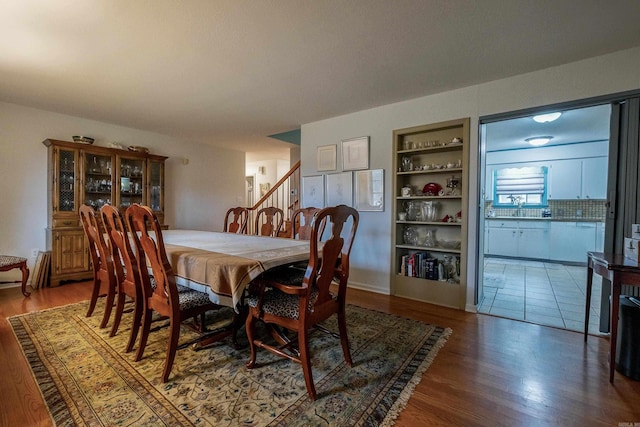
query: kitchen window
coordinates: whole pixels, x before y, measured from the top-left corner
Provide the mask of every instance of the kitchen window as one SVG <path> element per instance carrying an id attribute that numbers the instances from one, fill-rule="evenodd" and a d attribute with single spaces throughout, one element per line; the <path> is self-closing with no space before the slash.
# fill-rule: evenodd
<path id="1" fill-rule="evenodd" d="M 505 168 L 494 171 L 494 201 L 493 205 L 497 207 L 510 207 L 514 206 L 523 207 L 547 207 L 547 167 L 524 167 L 522 168 Z"/>

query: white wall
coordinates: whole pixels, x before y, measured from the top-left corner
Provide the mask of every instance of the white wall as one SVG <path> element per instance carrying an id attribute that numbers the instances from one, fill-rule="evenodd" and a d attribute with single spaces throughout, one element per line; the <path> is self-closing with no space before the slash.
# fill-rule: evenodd
<path id="1" fill-rule="evenodd" d="M 149 147 L 152 153 L 170 157 L 166 163 L 166 222 L 172 228 L 186 228 L 206 230 L 222 230 L 225 210 L 238 204 L 237 197 L 244 201 L 244 185 L 245 153 L 238 151 L 222 149 L 110 124 L 0 102 L 0 200 L 2 204 L 2 214 L 0 218 L 0 253 L 28 257 L 31 268 L 35 260 L 31 258 L 31 249 L 45 250 L 45 230 L 47 223 L 47 149 L 41 142 L 48 138 L 71 141 L 71 135 L 88 135 L 96 138 L 96 145 L 108 146 L 109 142 L 119 142 L 125 145 L 137 145 Z M 3 273 L 2 280 L 11 280 L 12 273 Z M 188 164 L 182 162 L 186 157 Z"/>
<path id="2" fill-rule="evenodd" d="M 391 227 L 392 147 L 392 131 L 396 129 L 466 117 L 471 117 L 471 134 L 470 143 L 469 224 L 468 233 L 469 251 L 467 265 L 467 310 L 476 310 L 473 305 L 476 277 L 476 263 L 478 195 L 478 121 L 480 116 L 488 115 L 626 91 L 640 89 L 640 47 L 612 54 L 470 87 L 415 99 L 303 125 L 301 155 L 303 176 L 316 175 L 316 150 L 318 146 L 334 143 L 340 147 L 341 140 L 361 136 L 370 136 L 370 169 L 385 169 L 385 209 L 384 213 L 361 212 L 361 219 L 353 250 L 351 285 L 390 294 Z M 338 173 L 341 169 L 341 153 L 338 149 Z"/>

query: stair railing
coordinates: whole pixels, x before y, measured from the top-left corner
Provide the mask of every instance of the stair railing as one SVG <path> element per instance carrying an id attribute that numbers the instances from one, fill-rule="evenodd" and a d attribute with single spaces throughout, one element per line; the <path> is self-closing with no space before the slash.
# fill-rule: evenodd
<path id="1" fill-rule="evenodd" d="M 285 223 L 280 234 L 281 236 L 290 235 L 291 227 L 290 219 L 293 211 L 299 207 L 300 179 L 300 161 L 298 161 L 265 195 L 261 197 L 255 205 L 249 208 L 249 217 L 247 227 L 247 234 L 255 234 L 255 220 L 257 211 L 265 207 L 269 207 L 273 206 L 282 209 L 284 213 Z"/>

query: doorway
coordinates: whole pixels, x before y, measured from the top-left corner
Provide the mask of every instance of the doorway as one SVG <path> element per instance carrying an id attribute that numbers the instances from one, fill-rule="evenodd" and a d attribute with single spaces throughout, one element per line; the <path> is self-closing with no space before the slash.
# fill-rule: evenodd
<path id="1" fill-rule="evenodd" d="M 256 179 L 255 175 L 245 176 L 245 187 L 246 195 L 245 193 L 246 206 L 250 207 L 254 206 L 255 202 L 255 185 Z"/>
<path id="2" fill-rule="evenodd" d="M 576 331 L 584 330 L 584 318 L 587 251 L 603 251 L 607 202 L 607 186 L 611 109 L 609 103 L 584 107 L 542 111 L 480 122 L 480 162 L 481 200 L 479 212 L 478 312 Z M 598 334 L 600 323 L 600 301 L 594 298 L 589 331 Z M 594 282 L 594 295 L 599 295 L 601 283 L 597 278 Z"/>

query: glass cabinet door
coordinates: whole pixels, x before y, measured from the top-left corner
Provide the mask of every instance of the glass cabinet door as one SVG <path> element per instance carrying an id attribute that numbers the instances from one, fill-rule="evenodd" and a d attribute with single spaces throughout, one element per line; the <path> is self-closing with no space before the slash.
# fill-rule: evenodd
<path id="1" fill-rule="evenodd" d="M 145 159 L 137 158 L 128 158 L 120 157 L 119 178 L 119 206 L 122 211 L 134 204 L 144 204 L 145 188 L 146 181 L 145 178 Z"/>
<path id="2" fill-rule="evenodd" d="M 76 185 L 77 173 L 76 165 L 78 157 L 78 150 L 59 149 L 57 153 L 57 171 L 56 175 L 57 183 L 55 187 L 54 200 L 57 204 L 53 209 L 60 213 L 75 213 L 77 207 L 78 190 Z"/>
<path id="3" fill-rule="evenodd" d="M 163 170 L 164 166 L 164 162 L 162 161 L 150 160 L 149 167 L 149 176 L 150 196 L 149 205 L 154 212 L 162 212 L 164 203 L 163 196 L 163 189 L 164 185 L 163 178 L 164 174 Z"/>
<path id="4" fill-rule="evenodd" d="M 92 207 L 96 210 L 100 209 L 105 204 L 111 204 L 113 198 L 112 187 L 113 181 L 112 168 L 113 160 L 112 156 L 106 155 L 96 154 L 85 152 L 84 177 L 84 203 Z"/>

